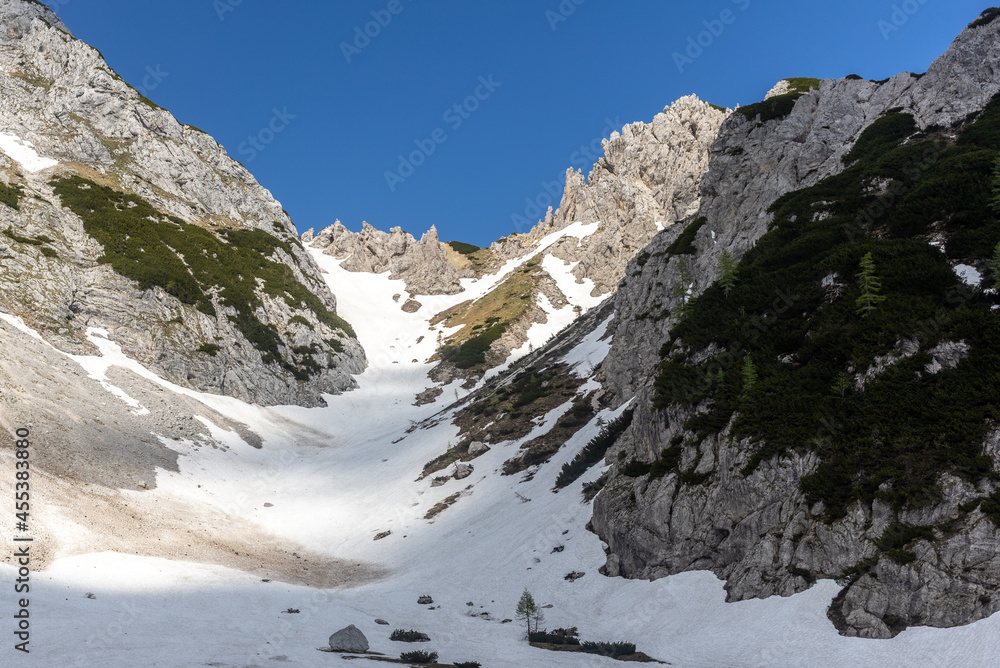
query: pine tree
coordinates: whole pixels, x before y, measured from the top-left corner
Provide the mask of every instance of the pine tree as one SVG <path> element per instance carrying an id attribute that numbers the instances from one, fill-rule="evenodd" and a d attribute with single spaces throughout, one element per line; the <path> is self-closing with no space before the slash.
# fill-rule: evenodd
<path id="1" fill-rule="evenodd" d="M 736 264 L 728 250 L 724 250 L 720 256 L 718 264 L 719 276 L 718 281 L 720 286 L 723 288 L 725 296 L 728 298 L 736 283 Z"/>
<path id="2" fill-rule="evenodd" d="M 515 612 L 516 619 L 526 622 L 529 636 L 532 632 L 532 622 L 537 620 L 541 613 L 530 592 L 526 588 L 520 599 Z"/>
<path id="3" fill-rule="evenodd" d="M 1000 288 L 1000 243 L 998 243 L 994 250 L 994 253 L 990 265 L 991 275 L 995 286 Z"/>
<path id="4" fill-rule="evenodd" d="M 757 369 L 749 355 L 745 358 L 742 371 L 743 383 L 743 396 L 746 397 L 757 382 L 758 376 Z"/>
<path id="5" fill-rule="evenodd" d="M 679 318 L 685 316 L 689 310 L 690 302 L 690 295 L 692 279 L 686 260 L 683 257 L 678 260 L 675 271 L 675 285 L 673 291 L 673 295 L 678 301 L 675 313 Z"/>
<path id="6" fill-rule="evenodd" d="M 875 267 L 871 251 L 862 258 L 860 265 L 860 271 L 856 276 L 860 283 L 861 294 L 856 301 L 857 313 L 863 318 L 877 310 L 878 305 L 885 301 L 886 297 L 880 294 L 881 290 L 881 281 L 875 274 Z"/>
<path id="7" fill-rule="evenodd" d="M 841 372 L 835 379 L 832 389 L 833 394 L 842 398 L 846 395 L 847 390 L 851 388 L 853 384 L 853 376 L 849 373 L 845 372 Z"/>
<path id="8" fill-rule="evenodd" d="M 998 156 L 994 163 L 992 188 L 993 196 L 991 200 L 991 207 L 995 212 L 1000 213 L 1000 156 Z"/>

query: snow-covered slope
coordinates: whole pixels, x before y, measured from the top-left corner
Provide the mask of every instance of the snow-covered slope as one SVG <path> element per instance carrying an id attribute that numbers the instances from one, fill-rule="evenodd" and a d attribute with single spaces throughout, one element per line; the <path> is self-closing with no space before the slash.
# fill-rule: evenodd
<path id="1" fill-rule="evenodd" d="M 417 629 L 433 639 L 419 648 L 437 651 L 444 662 L 478 660 L 485 666 L 613 666 L 612 659 L 529 648 L 520 625 L 508 622 L 525 587 L 544 605 L 548 628 L 577 626 L 585 639 L 636 642 L 640 651 L 676 666 L 982 666 L 1000 651 L 1000 620 L 995 618 L 952 630 L 910 629 L 891 641 L 877 643 L 838 636 L 824 614 L 837 585 L 829 581 L 793 598 L 726 604 L 722 583 L 709 573 L 687 573 L 651 582 L 604 577 L 597 572 L 606 558 L 599 539 L 586 529 L 592 509 L 581 498 L 581 485 L 598 477 L 597 467 L 558 494 L 551 492 L 558 472 L 598 430 L 596 417 L 528 481 L 497 472 L 518 442 L 500 443 L 476 461 L 473 475 L 432 488 L 430 480 L 415 481 L 425 463 L 458 437 L 449 409 L 427 421 L 464 390 L 450 386 L 436 405 L 412 406 L 431 366 L 421 361 L 433 347 L 433 329 L 422 316 L 389 309 L 399 285 L 385 276 L 359 276 L 321 259 L 327 278 L 372 361 L 355 392 L 328 398 L 328 408 L 256 407 L 234 399 L 195 393 L 159 380 L 125 357 L 97 331 L 90 333 L 103 358 L 66 357 L 64 362 L 103 378 L 115 367 L 130 367 L 168 394 L 196 398 L 197 414 L 213 437 L 169 443 L 181 452 L 175 471 L 158 470 L 154 491 L 122 493 L 138 512 L 148 506 L 183 515 L 157 538 L 169 540 L 198 524 L 220 532 L 233 525 L 254 529 L 274 550 L 255 556 L 259 563 L 205 563 L 201 551 L 164 557 L 128 554 L 88 531 L 85 519 L 67 516 L 55 499 L 70 492 L 64 482 L 38 473 L 40 548 L 52 551 L 49 567 L 32 575 L 32 651 L 17 666 L 323 666 L 338 658 L 318 651 L 332 632 L 353 623 L 367 635 L 374 651 L 394 656 L 413 647 L 387 639 L 393 629 Z M 594 365 L 608 351 L 604 323 L 563 357 L 573 365 Z M 87 376 L 105 404 L 135 411 L 146 407 L 105 379 L 103 389 Z M 233 428 L 216 424 L 218 414 L 239 422 L 262 439 L 261 449 L 249 446 Z M 37 341 L 21 323 L 3 330 L 8 342 Z M 289 550 L 314 561 L 305 569 L 288 568 Z M 456 493 L 457 502 L 428 521 L 427 511 Z M 547 414 L 536 429 L 546 430 L 569 405 Z M 0 478 L 0 496 L 11 494 L 9 477 Z M 5 563 L 0 572 L 9 583 L 16 569 Z M 434 606 L 416 604 L 420 595 L 432 595 Z M 85 490 L 75 501 L 83 507 L 92 502 Z M 598 414 L 609 421 L 626 406 Z M 570 572 L 586 573 L 573 583 L 563 578 Z"/>

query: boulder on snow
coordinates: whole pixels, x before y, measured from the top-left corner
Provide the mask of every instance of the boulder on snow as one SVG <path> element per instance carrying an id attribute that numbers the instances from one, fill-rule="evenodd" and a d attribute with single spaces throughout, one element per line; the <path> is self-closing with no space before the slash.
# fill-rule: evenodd
<path id="1" fill-rule="evenodd" d="M 369 647 L 369 643 L 362 631 L 352 624 L 345 628 L 338 631 L 329 637 L 330 650 L 338 652 L 348 652 L 363 653 L 368 651 Z"/>
<path id="2" fill-rule="evenodd" d="M 468 452 L 472 457 L 478 456 L 485 453 L 491 449 L 484 443 L 479 441 L 474 441 L 469 445 Z"/>
<path id="3" fill-rule="evenodd" d="M 423 595 L 418 598 L 418 604 L 423 605 L 429 605 L 433 603 L 432 597 L 427 595 Z"/>
<path id="4" fill-rule="evenodd" d="M 456 466 L 454 477 L 457 480 L 461 480 L 470 476 L 474 472 L 474 467 L 470 464 L 459 462 Z"/>

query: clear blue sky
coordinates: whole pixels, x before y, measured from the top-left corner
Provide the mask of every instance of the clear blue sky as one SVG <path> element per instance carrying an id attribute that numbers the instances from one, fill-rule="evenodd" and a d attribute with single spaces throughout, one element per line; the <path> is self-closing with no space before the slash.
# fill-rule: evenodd
<path id="1" fill-rule="evenodd" d="M 567 166 L 594 162 L 588 145 L 611 132 L 609 125 L 649 120 L 677 97 L 692 93 L 724 107 L 757 102 L 778 79 L 792 76 L 885 78 L 901 71 L 922 72 L 988 4 L 966 0 L 769 0 L 712 0 L 705 2 L 578 0 L 359 0 L 355 1 L 177 0 L 144 3 L 133 0 L 51 0 L 50 4 L 77 36 L 96 46 L 123 77 L 180 119 L 212 134 L 280 200 L 300 229 L 325 227 L 338 218 L 354 230 L 365 220 L 384 230 L 397 225 L 418 236 L 434 223 L 444 240 L 461 240 L 482 245 L 518 230 L 513 217 L 534 214 L 526 200 L 547 201 L 545 183 L 561 182 Z M 675 57 L 698 39 L 706 46 L 678 66 Z M 400 156 L 414 154 L 419 167 L 400 169 Z M 277 110 L 295 117 L 275 120 L 276 135 L 267 130 Z M 385 172 L 397 173 L 390 187 Z M 375 37 L 357 38 L 366 29 Z"/>

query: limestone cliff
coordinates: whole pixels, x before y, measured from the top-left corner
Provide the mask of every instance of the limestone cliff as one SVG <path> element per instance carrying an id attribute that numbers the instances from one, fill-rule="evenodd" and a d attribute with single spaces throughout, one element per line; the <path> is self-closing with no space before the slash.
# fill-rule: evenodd
<path id="1" fill-rule="evenodd" d="M 90 328 L 104 329 L 134 359 L 182 386 L 265 404 L 319 404 L 323 393 L 336 393 L 355 386 L 352 376 L 365 368 L 364 353 L 336 312 L 336 302 L 279 203 L 211 137 L 194 127 L 180 124 L 171 114 L 137 92 L 109 68 L 97 50 L 73 37 L 56 15 L 39 2 L 8 0 L 0 4 L 0 172 L 8 197 L 0 208 L 1 265 L 0 302 L 5 310 L 21 316 L 57 347 L 77 354 L 90 350 L 85 333 Z M 221 254 L 269 271 L 272 278 L 252 285 L 247 273 L 231 273 Z M 117 224 L 102 206 L 110 211 L 154 211 Z M 184 251 L 164 238 L 183 228 Z M 211 254 L 213 260 L 203 265 L 195 254 Z M 78 189 L 59 191 L 68 182 Z"/>

